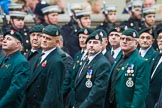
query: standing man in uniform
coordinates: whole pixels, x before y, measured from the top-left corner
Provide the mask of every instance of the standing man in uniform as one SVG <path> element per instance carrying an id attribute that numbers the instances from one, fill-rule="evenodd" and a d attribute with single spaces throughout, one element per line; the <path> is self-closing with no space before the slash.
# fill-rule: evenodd
<path id="1" fill-rule="evenodd" d="M 137 50 L 136 49 L 138 43 L 136 39 L 134 39 L 138 37 L 138 33 L 136 30 L 132 29 L 128 29 L 124 31 L 123 31 L 122 35 L 120 38 L 120 44 L 122 51 L 122 55 L 118 57 L 115 63 L 112 68 L 112 70 L 108 79 L 109 79 L 108 89 L 107 93 L 108 92 L 106 103 L 107 106 L 104 108 L 145 108 L 145 101 L 148 90 L 149 84 L 149 68 L 145 66 L 147 62 L 139 55 Z"/>
<path id="2" fill-rule="evenodd" d="M 31 50 L 27 53 L 26 57 L 31 67 L 32 65 L 33 67 L 33 63 L 34 63 L 36 58 L 38 55 L 39 54 L 40 54 L 42 50 L 41 47 L 41 43 L 42 31 L 44 26 L 41 24 L 37 24 L 39 25 L 35 25 L 32 27 L 31 28 L 29 32 L 30 36 Z"/>
<path id="3" fill-rule="evenodd" d="M 108 33 L 110 29 L 114 28 L 116 25 L 116 20 L 117 18 L 116 13 L 117 11 L 116 6 L 107 6 L 109 7 L 104 7 L 102 11 L 104 19 L 104 21 L 95 29 L 102 29 L 106 31 Z"/>
<path id="4" fill-rule="evenodd" d="M 129 19 L 127 20 L 129 21 L 125 21 L 120 24 L 123 26 L 127 26 L 128 28 L 132 28 L 138 31 L 140 31 L 142 28 L 142 8 L 143 4 L 141 0 L 136 0 L 135 2 L 135 0 L 131 2 L 132 4 L 131 9 L 130 13 L 131 11 L 131 15 Z"/>
<path id="5" fill-rule="evenodd" d="M 156 52 L 152 46 L 152 45 L 154 41 L 154 37 L 155 39 L 154 34 L 155 34 L 153 30 L 151 29 L 153 28 L 146 28 L 142 29 L 139 33 L 139 40 L 138 38 L 139 46 L 140 46 L 139 53 L 144 59 L 148 60 L 149 64 L 151 60 L 152 62 L 153 57 L 155 56 Z"/>
<path id="6" fill-rule="evenodd" d="M 114 62 L 114 58 L 113 57 L 108 51 L 106 48 L 106 47 L 108 44 L 108 36 L 106 32 L 107 31 L 101 30 L 103 29 L 99 29 L 95 31 L 97 32 L 97 33 L 101 35 L 102 39 L 102 52 L 104 56 L 105 56 L 110 63 L 111 65 L 112 66 Z"/>
<path id="7" fill-rule="evenodd" d="M 38 108 L 63 108 L 63 102 L 62 87 L 64 78 L 65 68 L 64 63 L 61 57 L 56 48 L 57 44 L 57 43 L 59 40 L 60 33 L 60 29 L 57 27 L 53 25 L 49 25 L 45 27 L 42 32 L 42 39 L 41 43 L 42 53 L 37 59 L 35 63 L 33 64 L 32 73 L 26 88 L 26 90 L 22 105 L 21 107 L 24 108 L 33 108 L 31 107 Z"/>
<path id="8" fill-rule="evenodd" d="M 75 78 L 75 82 L 74 86 L 75 92 L 75 103 L 74 107 L 77 108 L 104 108 L 104 104 L 106 93 L 107 86 L 104 85 L 108 84 L 108 76 L 110 69 L 110 64 L 103 55 L 102 52 L 102 39 L 101 35 L 95 32 L 94 32 L 90 34 L 86 41 L 88 53 L 87 59 L 83 62 L 79 69 Z"/>
<path id="9" fill-rule="evenodd" d="M 30 67 L 27 61 L 23 55 L 21 54 L 20 50 L 22 46 L 22 38 L 20 34 L 19 33 L 12 30 L 7 32 L 4 35 L 3 43 L 2 44 L 2 49 L 5 51 L 6 55 L 0 59 L 0 108 L 19 108 L 21 102 L 24 94 L 25 85 L 26 85 L 30 72 Z"/>
<path id="10" fill-rule="evenodd" d="M 58 26 L 58 16 L 61 11 L 61 9 L 56 5 L 50 5 L 52 6 L 47 6 L 43 8 L 42 7 L 42 11 L 44 15 L 44 19 L 45 23 L 44 21 L 43 25 L 46 26 L 50 24 L 53 25 Z"/>
<path id="11" fill-rule="evenodd" d="M 151 64 L 151 72 L 150 76 L 151 76 L 149 88 L 149 92 L 146 100 L 146 108 L 160 108 L 162 107 L 162 103 L 160 102 L 162 102 L 161 98 L 162 99 L 160 91 L 161 91 L 162 81 L 162 55 L 161 56 L 162 52 L 162 27 L 158 29 L 157 32 L 158 37 L 157 38 L 158 45 L 160 52 L 161 53 L 156 53 L 156 55 L 154 55 L 154 59 L 152 59 Z M 154 107 L 157 101 L 158 101 L 157 107 Z M 158 100 L 159 98 L 159 102 Z M 160 98 L 159 97 L 160 95 Z"/>
<path id="12" fill-rule="evenodd" d="M 65 42 L 65 46 L 69 51 L 71 56 L 74 58 L 74 56 L 76 53 L 77 52 L 80 50 L 78 38 L 77 33 L 74 31 L 68 34 L 67 35 L 71 34 L 69 35 L 72 35 L 67 38 L 65 37 L 64 41 L 65 40 L 64 44 Z M 91 27 L 91 19 L 90 17 L 91 11 L 87 10 L 82 10 L 78 12 L 76 12 L 76 14 L 77 22 L 79 27 L 77 28 L 80 29 L 86 27 Z"/>
<path id="13" fill-rule="evenodd" d="M 124 28 L 120 26 L 117 26 L 111 29 L 110 30 L 108 36 L 109 42 L 111 47 L 111 51 L 109 52 L 113 57 L 115 60 L 117 57 L 117 56 L 121 55 L 120 39 L 122 33 L 124 29 Z"/>
<path id="14" fill-rule="evenodd" d="M 26 55 L 27 53 L 31 48 L 30 40 L 29 33 L 29 29 L 28 29 L 26 25 L 25 27 L 24 19 L 26 14 L 25 12 L 15 11 L 10 11 L 10 14 L 9 12 L 11 26 L 10 30 L 13 30 L 20 33 L 22 37 L 23 48 L 21 52 L 22 52 L 22 54 Z"/>

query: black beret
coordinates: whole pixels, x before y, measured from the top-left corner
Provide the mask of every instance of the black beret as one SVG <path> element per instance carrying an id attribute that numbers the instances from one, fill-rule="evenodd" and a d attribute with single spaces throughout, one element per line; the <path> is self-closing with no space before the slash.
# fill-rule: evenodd
<path id="1" fill-rule="evenodd" d="M 162 27 L 159 27 L 157 30 L 157 34 L 158 36 L 161 32 L 162 34 Z"/>
<path id="2" fill-rule="evenodd" d="M 152 35 L 153 38 L 155 38 L 155 33 L 152 28 L 144 28 L 139 32 L 139 36 L 143 33 L 147 33 L 151 35 Z"/>
<path id="3" fill-rule="evenodd" d="M 58 36 L 60 36 L 61 32 L 60 28 L 56 26 L 52 25 L 48 25 L 44 27 L 42 33 L 55 37 Z"/>
<path id="4" fill-rule="evenodd" d="M 22 37 L 20 33 L 13 30 L 10 30 L 6 32 L 3 36 L 4 37 L 7 35 L 9 35 L 15 38 L 21 42 L 22 44 Z"/>
<path id="5" fill-rule="evenodd" d="M 122 35 L 134 37 L 132 38 L 138 38 L 139 34 L 135 29 L 128 28 L 128 29 L 123 31 L 122 34 Z"/>
<path id="6" fill-rule="evenodd" d="M 86 44 L 89 40 L 93 39 L 102 41 L 102 39 L 101 35 L 100 35 L 95 31 L 89 35 L 86 41 Z"/>
<path id="7" fill-rule="evenodd" d="M 79 34 L 81 34 L 90 35 L 93 31 L 94 33 L 94 29 L 86 27 L 83 28 L 82 28 L 77 32 L 77 36 L 79 36 Z"/>
<path id="8" fill-rule="evenodd" d="M 42 31 L 44 27 L 42 24 L 36 24 L 38 25 L 34 25 L 34 26 L 30 28 L 29 33 L 38 32 L 42 32 Z"/>

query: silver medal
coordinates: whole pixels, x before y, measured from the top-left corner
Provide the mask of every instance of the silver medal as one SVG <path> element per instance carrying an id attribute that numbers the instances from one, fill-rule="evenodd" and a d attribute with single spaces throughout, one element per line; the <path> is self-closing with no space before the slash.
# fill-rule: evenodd
<path id="1" fill-rule="evenodd" d="M 128 80 L 126 82 L 126 86 L 129 87 L 133 87 L 134 83 L 132 80 L 132 78 L 128 78 Z"/>
<path id="2" fill-rule="evenodd" d="M 92 86 L 92 84 L 91 80 L 87 80 L 85 84 L 87 88 L 91 88 Z"/>

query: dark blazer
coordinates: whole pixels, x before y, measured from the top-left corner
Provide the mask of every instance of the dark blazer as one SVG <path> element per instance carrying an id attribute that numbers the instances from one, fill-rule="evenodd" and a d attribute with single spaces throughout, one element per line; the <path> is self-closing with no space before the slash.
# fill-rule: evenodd
<path id="1" fill-rule="evenodd" d="M 112 68 L 112 70 L 109 77 L 109 81 L 110 83 L 112 73 L 115 68 L 118 68 L 118 73 L 116 77 L 116 81 L 114 89 L 115 89 L 115 95 L 116 107 L 119 108 L 145 108 L 145 101 L 148 90 L 149 82 L 149 69 L 150 68 L 146 67 L 147 63 L 138 53 L 138 51 L 133 51 L 129 56 L 119 67 L 116 67 L 117 63 L 122 59 L 122 55 L 118 57 L 115 63 Z M 128 74 L 128 71 L 131 65 L 132 67 L 133 65 L 133 73 L 129 74 L 131 73 Z M 108 105 L 109 107 L 108 98 L 106 101 L 106 107 L 104 108 L 109 108 Z M 110 91 L 110 89 L 108 85 L 108 96 Z"/>
<path id="2" fill-rule="evenodd" d="M 160 92 L 162 84 L 162 70 L 161 72 L 162 68 L 162 62 L 157 68 L 153 76 L 150 80 L 149 91 L 146 102 L 147 108 L 154 108 L 155 103 L 158 101 L 160 94 Z M 157 54 L 156 55 L 152 60 L 151 69 L 152 74 L 157 65 L 161 57 L 161 55 Z"/>
<path id="3" fill-rule="evenodd" d="M 111 54 L 108 53 L 110 52 L 106 51 L 106 53 L 104 55 L 110 63 L 112 67 L 112 65 L 113 65 L 115 60 Z"/>
<path id="4" fill-rule="evenodd" d="M 64 63 L 60 55 L 57 50 L 58 49 L 55 49 L 43 60 L 41 64 L 37 63 L 35 63 L 33 68 L 32 69 L 32 74 L 27 85 L 25 93 L 26 94 L 23 101 L 22 106 L 22 108 L 61 108 L 63 107 L 63 103 L 62 88 L 63 80 L 64 76 L 63 76 L 65 72 L 65 68 Z M 39 61 L 39 58 L 38 59 Z"/>
<path id="5" fill-rule="evenodd" d="M 7 58 L 3 57 L 0 62 L 1 65 L 0 70 L 0 108 L 18 108 L 22 100 L 25 87 L 26 84 L 29 77 L 30 71 L 30 67 L 26 59 L 20 52 L 21 51 L 18 51 L 12 54 L 8 57 Z"/>
<path id="6" fill-rule="evenodd" d="M 84 67 L 80 76 L 79 78 L 78 76 L 83 66 L 81 66 L 79 70 L 75 79 L 75 83 L 74 87 L 75 91 L 75 103 L 74 107 L 77 108 L 103 108 L 105 99 L 107 86 L 104 85 L 108 84 L 108 75 L 110 71 L 110 64 L 103 55 L 102 53 L 99 53 L 91 62 Z M 92 72 L 92 78 L 91 76 L 92 87 L 88 88 L 86 85 L 87 80 L 86 76 L 89 70 L 93 71 Z"/>

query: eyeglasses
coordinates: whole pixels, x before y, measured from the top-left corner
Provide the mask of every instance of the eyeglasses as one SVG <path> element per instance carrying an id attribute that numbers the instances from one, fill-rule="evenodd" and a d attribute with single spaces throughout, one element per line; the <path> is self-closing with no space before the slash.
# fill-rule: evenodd
<path id="1" fill-rule="evenodd" d="M 122 41 L 126 40 L 127 41 L 131 41 L 135 40 L 129 37 L 120 37 L 121 42 Z"/>

